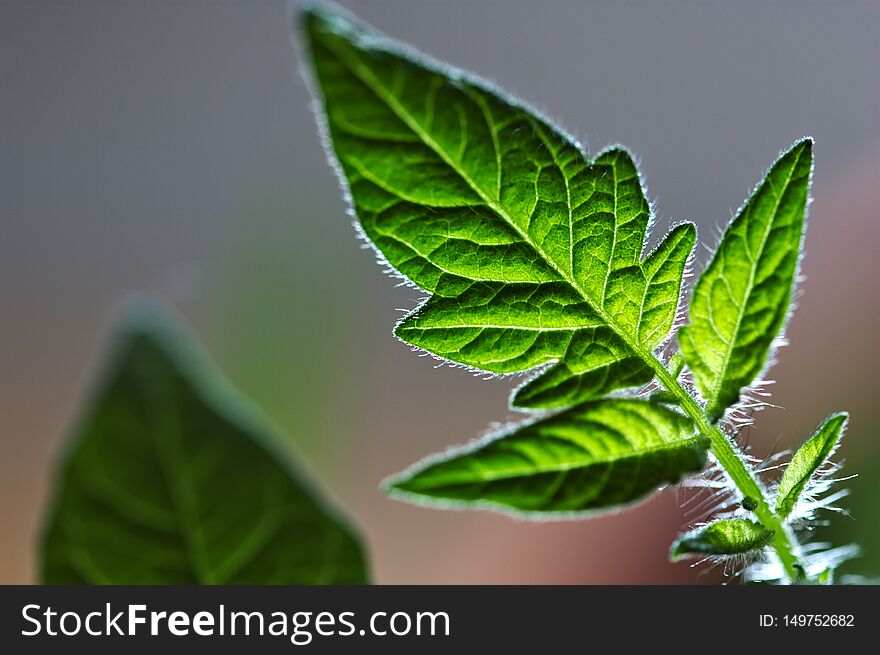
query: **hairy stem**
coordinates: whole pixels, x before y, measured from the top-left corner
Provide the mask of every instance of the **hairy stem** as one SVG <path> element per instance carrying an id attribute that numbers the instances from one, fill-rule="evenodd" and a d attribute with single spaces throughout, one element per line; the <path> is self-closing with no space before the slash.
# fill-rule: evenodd
<path id="1" fill-rule="evenodd" d="M 657 378 L 667 391 L 675 396 L 681 408 L 694 422 L 699 432 L 709 438 L 712 452 L 718 463 L 742 495 L 753 498 L 756 503 L 754 513 L 763 526 L 774 533 L 772 545 L 790 581 L 795 582 L 801 577 L 802 567 L 798 560 L 796 540 L 785 524 L 771 508 L 767 500 L 765 490 L 748 465 L 739 449 L 731 439 L 709 420 L 705 412 L 696 401 L 661 362 L 655 358 L 651 357 L 652 366 Z"/>

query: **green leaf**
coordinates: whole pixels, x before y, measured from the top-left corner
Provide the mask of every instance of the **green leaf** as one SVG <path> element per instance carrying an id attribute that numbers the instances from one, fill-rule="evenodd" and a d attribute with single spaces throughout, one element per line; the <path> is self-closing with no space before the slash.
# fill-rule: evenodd
<path id="1" fill-rule="evenodd" d="M 722 519 L 681 535 L 674 543 L 670 551 L 670 559 L 675 560 L 690 556 L 729 555 L 743 554 L 763 548 L 773 540 L 774 533 L 755 521 L 744 519 Z"/>
<path id="2" fill-rule="evenodd" d="M 119 330 L 107 368 L 90 407 L 79 424 L 62 464 L 42 550 L 42 581 L 51 584 L 297 584 L 364 583 L 367 578 L 361 547 L 351 531 L 305 487 L 278 439 L 255 412 L 206 366 L 201 354 L 188 346 L 186 337 L 154 306 L 135 309 Z"/>
<path id="3" fill-rule="evenodd" d="M 773 341 L 780 333 L 789 311 L 792 291 L 798 266 L 812 167 L 812 139 L 803 139 L 780 157 L 728 227 L 710 263 L 698 280 L 690 303 L 689 324 L 680 330 L 679 339 L 682 352 L 706 404 L 707 412 L 713 421 L 719 419 L 726 409 L 738 401 L 741 389 L 751 384 L 765 368 Z"/>
<path id="4" fill-rule="evenodd" d="M 439 357 L 483 371 L 505 374 L 553 364 L 516 391 L 511 404 L 521 408 L 561 408 L 651 381 L 650 353 L 668 338 L 678 304 L 683 270 L 696 238 L 692 224 L 679 225 L 648 255 L 643 250 L 651 213 L 635 163 L 626 151 L 614 147 L 590 161 L 578 144 L 534 112 L 478 80 L 413 53 L 340 14 L 313 8 L 303 14 L 325 127 L 364 234 L 396 271 L 432 297 L 400 322 L 395 333 L 400 339 Z"/>
<path id="5" fill-rule="evenodd" d="M 847 413 L 836 413 L 827 418 L 810 439 L 806 441 L 794 455 L 784 472 L 777 491 L 776 504 L 776 512 L 781 517 L 787 517 L 795 507 L 800 496 L 809 481 L 821 466 L 831 455 L 839 443 L 848 419 Z"/>
<path id="6" fill-rule="evenodd" d="M 585 404 L 564 412 L 519 426 L 511 432 L 492 436 L 476 444 L 452 450 L 440 458 L 431 458 L 388 484 L 390 491 L 409 499 L 442 501 L 446 504 L 512 509 L 522 512 L 578 513 L 631 503 L 662 484 L 677 482 L 684 474 L 701 470 L 705 464 L 708 441 L 692 436 L 692 424 L 686 417 L 666 407 L 637 399 L 608 399 Z"/>

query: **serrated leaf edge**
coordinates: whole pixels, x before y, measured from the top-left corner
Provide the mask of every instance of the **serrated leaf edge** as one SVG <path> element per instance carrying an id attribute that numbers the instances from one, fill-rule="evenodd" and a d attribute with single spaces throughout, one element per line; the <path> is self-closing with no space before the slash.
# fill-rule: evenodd
<path id="1" fill-rule="evenodd" d="M 809 135 L 805 135 L 793 141 L 789 146 L 779 150 L 777 155 L 737 209 L 731 216 L 724 229 L 719 235 L 711 249 L 707 248 L 712 254 L 701 268 L 700 274 L 711 266 L 717 256 L 728 227 L 743 211 L 749 202 L 762 186 L 771 171 L 788 152 L 801 143 L 809 142 L 812 153 L 806 191 L 806 198 L 797 257 L 790 290 L 787 309 L 777 333 L 770 345 L 764 360 L 764 364 L 750 384 L 741 388 L 739 400 L 726 408 L 715 422 L 731 423 L 727 419 L 732 415 L 742 410 L 742 406 L 748 399 L 744 397 L 744 393 L 766 384 L 765 376 L 777 361 L 777 352 L 788 343 L 785 334 L 792 317 L 797 307 L 797 302 L 801 292 L 799 285 L 803 282 L 802 263 L 805 256 L 805 241 L 808 228 L 809 210 L 813 200 L 812 194 L 815 166 L 815 138 Z M 708 404 L 695 383 L 691 385 L 691 390 L 706 408 Z M 681 296 L 687 296 L 687 305 L 689 305 L 696 282 Z"/>
<path id="2" fill-rule="evenodd" d="M 329 1 L 307 3 L 302 7 L 298 21 L 300 70 L 311 93 L 313 113 L 317 122 L 321 143 L 329 164 L 334 171 L 358 239 L 371 249 L 376 262 L 388 276 L 400 280 L 400 286 L 412 288 L 426 294 L 417 300 L 417 305 L 397 320 L 392 330 L 393 337 L 408 346 L 411 350 L 451 368 L 464 370 L 484 379 L 526 378 L 509 394 L 508 404 L 509 410 L 530 414 L 547 413 L 547 409 L 513 406 L 513 399 L 519 390 L 561 360 L 552 360 L 526 370 L 509 373 L 495 373 L 454 361 L 412 344 L 397 335 L 398 327 L 421 311 L 432 296 L 395 267 L 369 238 L 356 215 L 354 199 L 346 176 L 333 147 L 328 116 L 325 109 L 326 99 L 317 80 L 307 45 L 309 39 L 305 22 L 311 14 L 332 21 L 335 13 L 347 20 L 353 29 L 345 30 L 360 44 L 409 59 L 431 72 L 470 84 L 479 90 L 496 95 L 503 101 L 545 123 L 579 152 L 590 167 L 602 155 L 615 150 L 623 151 L 632 161 L 637 171 L 640 190 L 649 207 L 646 234 L 650 234 L 656 223 L 656 201 L 651 200 L 642 170 L 641 159 L 627 147 L 618 143 L 607 145 L 591 158 L 586 145 L 544 113 L 522 99 L 505 91 L 492 82 L 476 74 L 456 67 L 385 34 L 347 10 Z M 672 327 L 664 339 L 652 352 L 661 352 L 668 347 L 682 321 L 684 281 L 692 271 L 696 248 L 692 248 L 685 262 Z M 696 243 L 699 238 L 698 227 L 690 221 L 684 220 L 670 226 L 661 239 L 649 250 L 643 242 L 639 261 L 644 261 L 658 250 L 670 233 L 684 225 L 693 225 Z M 622 395 L 633 390 L 617 390 L 603 397 L 627 397 Z M 573 289 L 580 295 L 584 295 L 574 284 Z M 585 301 L 592 306 L 592 301 L 584 297 Z"/>

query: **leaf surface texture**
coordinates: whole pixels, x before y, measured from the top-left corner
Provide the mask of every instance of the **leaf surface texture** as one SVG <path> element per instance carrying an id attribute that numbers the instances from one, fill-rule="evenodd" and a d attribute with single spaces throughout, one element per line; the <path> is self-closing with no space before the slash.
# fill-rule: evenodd
<path id="1" fill-rule="evenodd" d="M 354 209 L 366 236 L 396 270 L 432 297 L 398 324 L 396 336 L 439 357 L 483 371 L 506 374 L 554 364 L 517 391 L 513 406 L 538 409 L 563 408 L 648 382 L 653 376 L 643 357 L 668 337 L 678 303 L 683 270 L 696 236 L 692 224 L 678 225 L 651 254 L 643 251 L 650 213 L 635 163 L 626 151 L 612 148 L 590 161 L 579 146 L 542 118 L 480 82 L 415 55 L 337 14 L 312 9 L 303 16 L 330 140 L 350 191 Z"/>
<path id="2" fill-rule="evenodd" d="M 776 503 L 776 511 L 781 516 L 788 516 L 794 509 L 806 486 L 822 465 L 831 455 L 838 446 L 849 416 L 844 413 L 837 413 L 827 418 L 810 439 L 806 441 L 794 455 L 784 472 L 777 490 Z"/>
<path id="3" fill-rule="evenodd" d="M 497 435 L 475 445 L 453 450 L 439 458 L 432 458 L 389 484 L 392 491 L 460 504 L 489 505 L 526 512 L 575 513 L 631 503 L 662 484 L 678 482 L 684 474 L 701 470 L 705 466 L 707 441 L 692 436 L 692 426 L 687 418 L 665 406 L 638 399 L 608 399 L 581 405 L 573 409 L 519 427 L 509 434 Z"/>
<path id="4" fill-rule="evenodd" d="M 784 325 L 790 308 L 792 291 L 798 266 L 812 166 L 812 140 L 804 138 L 780 157 L 728 227 L 710 263 L 698 279 L 689 308 L 689 323 L 680 330 L 679 339 L 682 352 L 706 404 L 707 413 L 714 419 L 720 418 L 726 409 L 738 402 L 742 388 L 750 385 L 766 367 L 772 344 Z"/>

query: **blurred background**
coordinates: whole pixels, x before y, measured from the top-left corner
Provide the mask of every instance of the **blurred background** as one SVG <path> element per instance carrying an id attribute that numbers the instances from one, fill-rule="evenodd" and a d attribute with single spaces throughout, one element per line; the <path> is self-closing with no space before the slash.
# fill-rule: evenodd
<path id="1" fill-rule="evenodd" d="M 321 486 L 365 534 L 378 583 L 669 583 L 717 581 L 717 577 L 666 560 L 667 545 L 689 520 L 674 492 L 667 491 L 628 512 L 588 521 L 531 524 L 485 513 L 437 512 L 389 500 L 377 490 L 380 479 L 435 451 L 470 439 L 506 415 L 511 380 L 485 381 L 416 356 L 389 334 L 400 310 L 412 308 L 421 295 L 386 278 L 356 238 L 315 130 L 310 99 L 290 36 L 287 2 L 266 0 L 104 1 L 0 1 L 0 583 L 35 582 L 34 554 L 53 463 L 82 402 L 113 311 L 128 291 L 160 291 L 191 321 L 222 370 L 286 431 Z M 830 412 L 847 408 L 853 415 L 842 454 L 852 475 L 851 518 L 835 518 L 824 532 L 836 541 L 858 540 L 865 553 L 846 570 L 880 575 L 880 405 L 877 401 L 880 262 L 880 2 L 751 2 L 365 0 L 343 3 L 381 30 L 448 62 L 481 74 L 537 106 L 596 149 L 618 141 L 638 152 L 658 217 L 653 240 L 677 220 L 692 219 L 710 244 L 780 150 L 805 133 L 815 136 L 817 160 L 799 306 L 772 374 L 775 409 L 764 410 L 745 437 L 758 455 L 794 446 Z"/>

